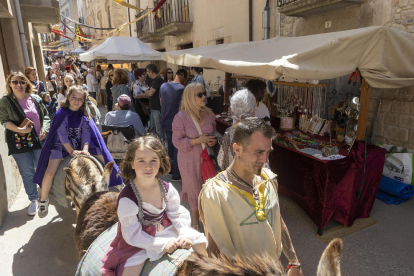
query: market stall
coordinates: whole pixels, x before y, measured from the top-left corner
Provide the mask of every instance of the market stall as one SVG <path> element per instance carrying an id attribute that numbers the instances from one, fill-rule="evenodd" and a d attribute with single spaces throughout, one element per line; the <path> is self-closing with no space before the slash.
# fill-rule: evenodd
<path id="1" fill-rule="evenodd" d="M 397 88 L 414 85 L 414 55 L 409 54 L 414 47 L 414 35 L 387 27 L 370 27 L 361 29 L 299 37 L 281 37 L 260 41 L 200 47 L 192 49 L 163 53 L 163 60 L 174 64 L 218 69 L 226 72 L 226 97 L 229 95 L 231 73 L 274 81 L 271 108 L 277 108 L 271 124 L 279 131 L 279 138 L 273 141 L 274 150 L 269 158 L 271 168 L 278 176 L 280 191 L 295 200 L 309 215 L 317 225 L 319 234 L 330 219 L 335 219 L 348 226 L 352 225 L 356 218 L 368 217 L 378 191 L 385 155 L 385 150 L 367 144 L 360 140 L 366 140 L 366 128 L 371 87 L 380 88 Z M 324 85 L 318 81 L 351 75 L 350 82 L 360 87 L 360 94 L 358 98 L 340 102 L 332 110 L 324 102 Z M 221 133 L 230 125 L 229 115 L 225 112 L 219 115 L 217 127 Z M 312 149 L 339 158 L 333 159 L 316 158 Z M 329 139 L 330 134 L 339 139 Z"/>

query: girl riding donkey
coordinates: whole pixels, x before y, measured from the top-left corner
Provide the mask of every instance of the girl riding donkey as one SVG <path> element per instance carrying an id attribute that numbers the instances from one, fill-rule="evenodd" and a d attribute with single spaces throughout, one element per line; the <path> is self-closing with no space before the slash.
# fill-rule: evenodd
<path id="1" fill-rule="evenodd" d="M 94 123 L 90 118 L 86 108 L 86 93 L 81 86 L 72 86 L 68 91 L 67 99 L 56 113 L 44 146 L 39 159 L 39 164 L 34 177 L 34 183 L 38 183 L 42 187 L 41 194 L 41 200 L 39 206 L 38 214 L 41 218 L 47 216 L 49 201 L 48 196 L 57 170 L 63 158 L 68 155 L 75 156 L 82 154 L 85 155 L 94 155 L 100 161 L 105 164 L 113 160 L 103 141 L 99 131 Z M 113 186 L 122 184 L 122 178 L 117 175 L 118 167 L 114 164 L 109 186 Z"/>
<path id="2" fill-rule="evenodd" d="M 178 247 L 185 249 L 192 249 L 200 255 L 207 256 L 206 248 L 207 241 L 204 235 L 190 227 L 191 219 L 189 212 L 180 203 L 179 193 L 171 184 L 163 181 L 161 177 L 170 171 L 170 161 L 165 149 L 159 140 L 153 136 L 147 135 L 134 140 L 130 145 L 124 161 L 121 166 L 122 177 L 129 181 L 118 197 L 118 213 L 119 221 L 117 235 L 111 244 L 103 260 L 101 271 L 103 276 L 123 276 L 140 275 L 146 260 L 158 260 L 166 253 L 171 253 Z"/>

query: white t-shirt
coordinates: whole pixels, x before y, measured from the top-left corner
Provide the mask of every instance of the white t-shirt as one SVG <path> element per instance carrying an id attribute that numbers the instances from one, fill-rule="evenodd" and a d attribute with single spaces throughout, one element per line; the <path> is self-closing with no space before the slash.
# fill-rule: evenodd
<path id="1" fill-rule="evenodd" d="M 133 97 L 135 97 L 139 95 L 145 94 L 145 91 L 148 90 L 148 87 L 147 87 L 142 84 L 137 80 L 136 80 L 133 85 Z"/>
<path id="2" fill-rule="evenodd" d="M 57 97 L 58 108 L 59 107 L 60 107 L 66 99 L 66 97 L 61 93 L 59 93 Z"/>
<path id="3" fill-rule="evenodd" d="M 268 109 L 264 103 L 260 102 L 255 114 L 255 116 L 259 118 L 263 118 L 267 116 L 269 119 L 270 117 L 270 113 Z"/>

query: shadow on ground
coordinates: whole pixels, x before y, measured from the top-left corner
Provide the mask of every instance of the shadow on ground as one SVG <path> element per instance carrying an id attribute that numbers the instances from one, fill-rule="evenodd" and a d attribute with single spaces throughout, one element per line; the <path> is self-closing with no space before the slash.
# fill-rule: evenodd
<path id="1" fill-rule="evenodd" d="M 76 212 L 71 209 L 67 209 L 52 202 L 58 213 L 49 223 L 36 229 L 32 235 L 28 243 L 24 245 L 14 254 L 12 270 L 14 276 L 39 275 L 60 275 L 58 276 L 74 275 L 78 258 L 74 237 L 75 230 L 73 226 L 76 222 Z"/>
<path id="2" fill-rule="evenodd" d="M 24 225 L 30 221 L 34 219 L 34 216 L 28 216 L 27 213 L 27 206 L 26 208 L 19 210 L 8 212 L 7 216 L 10 221 L 6 226 L 1 227 L 0 234 L 0 236 L 2 236 L 7 232 L 14 229 L 14 228 L 18 228 Z"/>

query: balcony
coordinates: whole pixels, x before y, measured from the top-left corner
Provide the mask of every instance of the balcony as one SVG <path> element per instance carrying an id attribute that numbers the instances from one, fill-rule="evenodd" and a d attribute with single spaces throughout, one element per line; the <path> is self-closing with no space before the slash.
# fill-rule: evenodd
<path id="1" fill-rule="evenodd" d="M 34 23 L 43 24 L 56 24 L 60 22 L 60 15 L 59 0 L 20 0 L 20 5 L 21 11 L 23 18 L 29 22 Z"/>
<path id="2" fill-rule="evenodd" d="M 175 36 L 192 30 L 192 22 L 190 21 L 189 0 L 167 0 L 165 4 L 160 8 L 157 19 L 154 19 L 152 14 L 137 22 L 137 35 L 140 40 L 147 43 L 157 42 L 164 40 L 165 35 Z M 137 18 L 147 11 L 144 11 L 136 16 Z"/>
<path id="3" fill-rule="evenodd" d="M 343 8 L 353 5 L 361 4 L 366 2 L 366 0 L 278 0 L 277 3 L 278 9 L 280 13 L 286 16 L 304 17 L 326 13 Z"/>

